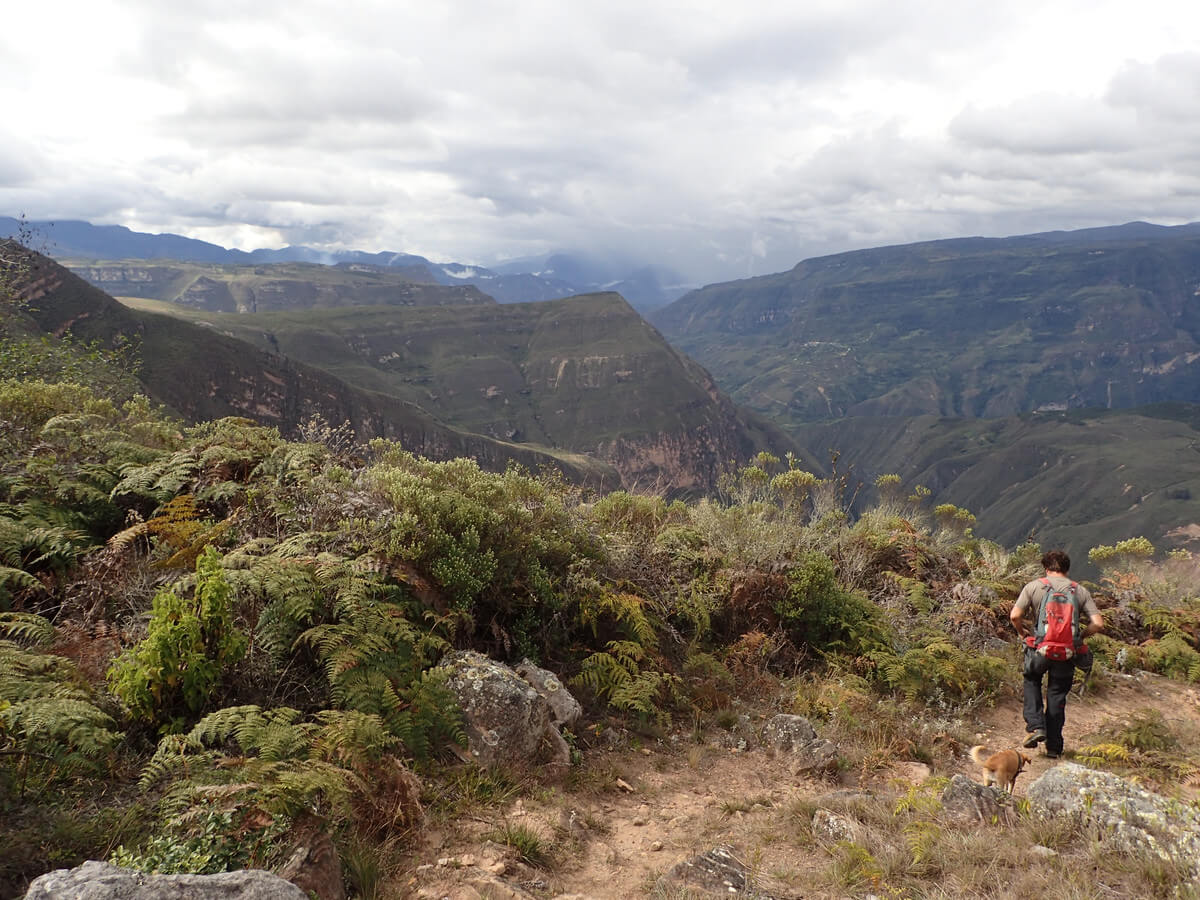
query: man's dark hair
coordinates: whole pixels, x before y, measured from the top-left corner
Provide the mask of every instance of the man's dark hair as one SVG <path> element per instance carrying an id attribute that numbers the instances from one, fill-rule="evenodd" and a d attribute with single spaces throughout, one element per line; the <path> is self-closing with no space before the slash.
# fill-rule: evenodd
<path id="1" fill-rule="evenodd" d="M 1042 567 L 1048 571 L 1055 571 L 1065 574 L 1069 571 L 1070 565 L 1070 558 L 1063 550 L 1051 550 L 1044 554 L 1041 561 Z"/>

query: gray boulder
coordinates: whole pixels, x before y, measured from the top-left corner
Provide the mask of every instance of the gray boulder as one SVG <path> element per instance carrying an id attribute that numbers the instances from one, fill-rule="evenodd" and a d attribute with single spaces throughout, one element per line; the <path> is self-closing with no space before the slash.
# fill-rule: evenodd
<path id="1" fill-rule="evenodd" d="M 805 745 L 818 737 L 815 729 L 805 717 L 795 715 L 779 714 L 768 720 L 763 731 L 763 744 L 768 748 L 783 752 L 790 752 L 796 747 Z"/>
<path id="2" fill-rule="evenodd" d="M 76 868 L 52 871 L 34 880 L 25 896 L 25 900 L 145 900 L 267 900 L 308 900 L 307 895 L 297 886 L 277 876 L 263 870 L 247 870 L 211 875 L 151 875 L 97 861 L 89 861 Z"/>
<path id="3" fill-rule="evenodd" d="M 582 715 L 582 707 L 554 673 L 537 666 L 525 658 L 515 671 L 523 679 L 530 684 L 547 703 L 551 710 L 553 722 L 557 727 L 571 729 L 577 724 Z"/>
<path id="4" fill-rule="evenodd" d="M 1026 795 L 1034 814 L 1046 818 L 1066 817 L 1095 831 L 1103 842 L 1118 849 L 1138 853 L 1151 853 L 1166 861 L 1187 866 L 1193 878 L 1200 877 L 1200 811 L 1194 805 L 1177 801 L 1146 790 L 1112 773 L 1095 770 L 1073 763 L 1062 763 L 1046 772 L 1030 785 Z"/>
<path id="5" fill-rule="evenodd" d="M 686 890 L 686 896 L 721 897 L 737 896 L 765 900 L 789 900 L 797 895 L 773 878 L 753 876 L 746 865 L 738 860 L 730 848 L 719 846 L 711 850 L 678 863 L 657 881 L 657 888 L 673 897 L 672 889 L 678 886 Z"/>
<path id="6" fill-rule="evenodd" d="M 446 686 L 454 695 L 463 713 L 470 757 L 482 766 L 509 765 L 533 765 L 544 761 L 567 767 L 570 762 L 570 749 L 553 723 L 551 707 L 539 693 L 508 666 L 473 650 L 450 654 L 438 667 L 447 673 Z"/>
<path id="7" fill-rule="evenodd" d="M 985 786 L 957 773 L 943 792 L 941 799 L 944 816 L 959 824 L 1012 824 L 1015 820 L 1011 797 L 1005 792 L 991 786 Z"/>
<path id="8" fill-rule="evenodd" d="M 814 728 L 806 718 L 794 715 L 781 714 L 773 717 L 765 724 L 762 743 L 770 752 L 789 755 L 796 774 L 830 775 L 837 771 L 839 755 L 837 745 L 830 741 L 818 737 Z"/>
<path id="9" fill-rule="evenodd" d="M 864 836 L 864 829 L 862 825 L 848 816 L 823 808 L 818 808 L 814 813 L 812 819 L 812 832 L 817 838 L 829 841 L 861 842 Z"/>

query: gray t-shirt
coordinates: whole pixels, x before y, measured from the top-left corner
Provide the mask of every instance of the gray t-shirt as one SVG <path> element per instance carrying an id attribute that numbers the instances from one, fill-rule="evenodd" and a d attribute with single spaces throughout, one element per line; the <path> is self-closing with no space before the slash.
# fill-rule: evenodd
<path id="1" fill-rule="evenodd" d="M 1032 622 L 1037 623 L 1042 605 L 1047 594 L 1047 588 L 1039 578 L 1025 585 L 1016 602 L 1016 607 L 1024 613 L 1032 608 Z M 1076 595 L 1080 602 L 1080 618 L 1081 626 L 1086 625 L 1091 616 L 1101 614 L 1094 600 L 1086 588 L 1077 584 Z M 1070 586 L 1072 580 L 1068 577 L 1060 576 L 1047 576 L 1055 588 Z"/>

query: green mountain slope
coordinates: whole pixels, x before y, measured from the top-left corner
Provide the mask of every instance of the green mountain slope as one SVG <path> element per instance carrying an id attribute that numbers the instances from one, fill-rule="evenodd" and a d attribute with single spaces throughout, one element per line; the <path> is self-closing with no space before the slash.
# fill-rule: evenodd
<path id="1" fill-rule="evenodd" d="M 1031 414 L 1001 419 L 947 419 L 935 417 L 851 418 L 799 428 L 800 439 L 815 453 L 833 447 L 841 450 L 839 465 L 852 467 L 854 478 L 869 482 L 888 472 L 901 475 L 906 485 L 930 487 L 933 502 L 950 502 L 978 514 L 977 532 L 1011 547 L 1031 538 L 1045 546 L 1064 545 L 1080 558 L 1091 547 L 1142 534 L 1160 547 L 1182 546 L 1200 536 L 1200 405 L 1173 405 L 1126 411 L 1081 411 Z"/>
<path id="2" fill-rule="evenodd" d="M 1176 229 L 1127 226 L 1115 229 L 992 240 L 967 239 L 867 250 L 804 261 L 788 272 L 702 288 L 655 314 L 652 319 L 672 342 L 699 361 L 736 400 L 788 424 L 850 416 L 908 415 L 1001 416 L 1040 409 L 1087 407 L 1119 408 L 1166 401 L 1191 401 L 1200 396 L 1200 234 L 1190 225 Z"/>
<path id="3" fill-rule="evenodd" d="M 350 385 L 327 372 L 254 347 L 226 335 L 164 315 L 129 309 L 48 258 L 30 253 L 27 272 L 21 272 L 17 287 L 33 327 L 57 336 L 69 331 L 78 342 L 98 341 L 103 347 L 130 340 L 139 345 L 141 364 L 138 376 L 145 393 L 192 421 L 231 415 L 246 416 L 290 434 L 316 414 L 333 424 L 349 421 L 361 440 L 379 436 L 398 440 L 408 449 L 437 460 L 471 455 L 486 467 L 500 469 L 513 459 L 533 468 L 547 463 L 560 467 L 570 479 L 611 487 L 620 483 L 612 466 L 579 454 L 529 444 L 519 445 L 449 426 L 416 405 L 399 398 Z"/>
<path id="4" fill-rule="evenodd" d="M 320 367 L 350 384 L 407 400 L 464 429 L 505 441 L 526 442 L 584 453 L 614 465 L 627 486 L 689 492 L 710 491 L 724 467 L 766 448 L 782 455 L 796 446 L 781 430 L 735 407 L 700 366 L 671 348 L 620 296 L 609 292 L 541 303 L 442 307 L 363 307 L 246 315 L 200 314 L 166 306 L 154 307 L 203 322 L 227 334 Z"/>
<path id="5" fill-rule="evenodd" d="M 113 296 L 158 299 L 210 311 L 245 312 L 357 305 L 446 305 L 495 303 L 472 285 L 438 285 L 424 266 L 391 268 L 362 264 L 328 266 L 311 263 L 280 263 L 245 265 L 158 260 L 151 262 L 135 260 L 101 261 L 67 260 L 63 263 L 78 275 Z"/>

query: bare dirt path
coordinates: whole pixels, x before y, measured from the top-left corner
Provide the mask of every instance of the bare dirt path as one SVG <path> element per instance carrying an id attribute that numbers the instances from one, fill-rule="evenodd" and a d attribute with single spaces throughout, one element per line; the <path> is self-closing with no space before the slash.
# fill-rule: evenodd
<path id="1" fill-rule="evenodd" d="M 964 732 L 938 770 L 906 760 L 866 776 L 844 772 L 837 781 L 796 777 L 787 761 L 761 750 L 737 751 L 713 743 L 695 744 L 686 736 L 629 750 L 590 753 L 581 771 L 562 785 L 538 787 L 502 807 L 489 809 L 463 825 L 435 832 L 413 857 L 415 865 L 396 887 L 398 896 L 468 900 L 481 897 L 556 897 L 619 898 L 652 896 L 656 880 L 676 863 L 721 844 L 731 847 L 745 865 L 787 884 L 808 870 L 828 866 L 828 856 L 816 849 L 806 849 L 794 840 L 802 816 L 810 817 L 814 800 L 836 789 L 848 787 L 902 792 L 910 784 L 933 775 L 963 774 L 980 781 L 979 771 L 964 752 L 971 741 L 997 749 L 1019 746 L 1025 734 L 1020 699 L 1014 694 L 969 715 Z M 1175 725 L 1200 730 L 1200 699 L 1197 688 L 1144 673 L 1134 676 L 1106 673 L 1081 698 L 1073 692 L 1068 703 L 1066 734 L 1067 753 L 1118 729 L 1133 716 L 1154 708 Z M 505 825 L 530 827 L 552 844 L 556 863 L 547 869 L 529 867 L 516 860 L 511 850 L 487 841 L 488 834 Z M 1056 762 L 1034 753 L 1034 764 L 1017 780 L 1017 795 Z"/>

